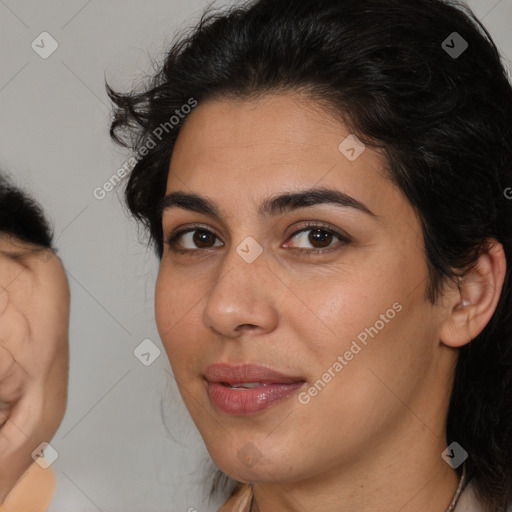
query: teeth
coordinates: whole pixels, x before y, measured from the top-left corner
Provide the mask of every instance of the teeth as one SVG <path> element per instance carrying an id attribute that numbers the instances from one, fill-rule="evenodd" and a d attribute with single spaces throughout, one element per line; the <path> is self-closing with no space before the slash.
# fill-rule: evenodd
<path id="1" fill-rule="evenodd" d="M 239 383 L 231 385 L 230 386 L 230 387 L 235 389 L 239 388 L 244 389 L 250 389 L 258 387 L 262 386 L 261 385 L 261 383 L 257 382 L 249 382 L 245 383 Z"/>

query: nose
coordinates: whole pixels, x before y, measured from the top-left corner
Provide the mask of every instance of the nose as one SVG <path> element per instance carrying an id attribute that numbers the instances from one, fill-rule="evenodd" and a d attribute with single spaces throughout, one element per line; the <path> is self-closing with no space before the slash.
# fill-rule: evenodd
<path id="1" fill-rule="evenodd" d="M 248 331 L 256 331 L 269 332 L 276 328 L 278 319 L 279 303 L 278 291 L 282 285 L 276 275 L 269 267 L 263 251 L 254 261 L 250 263 L 236 252 L 236 246 L 226 255 L 215 283 L 208 296 L 203 314 L 203 321 L 206 326 L 214 330 L 223 337 L 236 338 Z"/>

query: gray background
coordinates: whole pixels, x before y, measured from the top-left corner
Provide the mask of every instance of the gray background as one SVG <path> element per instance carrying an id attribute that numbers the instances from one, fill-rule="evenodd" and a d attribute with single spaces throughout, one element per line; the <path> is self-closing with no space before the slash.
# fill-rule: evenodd
<path id="1" fill-rule="evenodd" d="M 125 162 L 128 154 L 111 143 L 108 135 L 109 103 L 103 88 L 105 76 L 113 86 L 127 89 L 140 74 L 151 70 L 149 56 L 160 58 L 177 31 L 193 25 L 207 2 L 203 0 L 149 0 L 129 3 L 118 0 L 71 0 L 65 1 L 0 0 L 0 166 L 15 177 L 18 184 L 31 190 L 44 205 L 56 229 L 58 251 L 65 264 L 73 294 L 70 337 L 71 355 L 68 409 L 62 424 L 51 443 L 59 455 L 53 466 L 59 482 L 50 512 L 178 512 L 194 508 L 199 512 L 216 511 L 220 502 L 204 503 L 202 493 L 205 476 L 211 470 L 209 458 L 200 437 L 187 414 L 178 393 L 154 324 L 153 293 L 158 261 L 139 241 L 136 227 L 123 210 L 118 195 L 112 191 L 102 201 L 95 198 L 92 190 L 103 185 Z M 512 0 L 472 0 L 468 2 L 490 32 L 509 64 L 512 59 Z M 134 356 L 133 350 L 148 337 L 162 350 L 161 355 L 147 368 Z M 60 46 L 48 59 L 42 59 L 30 45 L 43 32 L 49 32 Z"/>

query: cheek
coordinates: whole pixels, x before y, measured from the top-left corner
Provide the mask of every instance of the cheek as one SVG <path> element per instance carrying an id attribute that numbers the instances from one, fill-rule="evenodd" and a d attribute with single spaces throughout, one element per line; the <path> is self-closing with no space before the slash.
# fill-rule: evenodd
<path id="1" fill-rule="evenodd" d="M 331 279 L 325 281 L 324 286 L 317 287 L 309 285 L 303 295 L 307 307 L 292 308 L 287 312 L 297 325 L 302 337 L 306 336 L 312 347 L 325 357 L 331 357 L 341 354 L 350 349 L 351 343 L 358 340 L 360 345 L 364 347 L 364 342 L 372 339 L 376 323 L 379 334 L 389 331 L 389 326 L 396 321 L 400 314 L 392 306 L 401 295 L 399 290 L 394 291 L 391 283 L 375 282 L 370 283 L 366 275 L 360 278 L 356 276 L 351 276 L 350 280 Z M 384 322 L 379 316 L 384 314 Z"/>
<path id="2" fill-rule="evenodd" d="M 330 367 L 336 375 L 333 379 L 327 373 L 319 374 L 317 378 L 330 381 L 318 394 L 317 403 L 319 407 L 327 407 L 329 403 L 343 403 L 334 415 L 352 418 L 353 431 L 376 428 L 387 417 L 389 418 L 403 409 L 402 402 L 409 403 L 422 380 L 426 377 L 433 354 L 435 332 L 430 328 L 422 305 L 414 301 L 406 303 L 385 301 L 359 310 L 355 309 L 343 313 L 339 322 L 340 330 L 345 318 L 350 326 L 339 339 L 321 355 L 320 372 L 328 372 Z M 369 418 L 366 411 L 373 411 Z"/>
<path id="3" fill-rule="evenodd" d="M 175 279 L 171 279 L 168 275 L 163 275 L 160 271 L 157 281 L 155 291 L 155 318 L 160 338 L 163 344 L 175 375 L 182 374 L 187 366 L 184 362 L 198 350 L 194 346 L 194 341 L 197 337 L 194 333 L 198 326 L 197 311 L 197 297 L 189 301 L 190 295 L 185 287 L 181 286 Z"/>
<path id="4" fill-rule="evenodd" d="M 197 319 L 200 308 L 204 306 L 204 299 L 206 294 L 211 286 L 209 273 L 204 280 L 197 272 L 181 268 L 171 263 L 162 261 L 158 274 L 155 289 L 155 317 L 158 327 L 163 335 L 170 332 L 174 333 L 177 330 L 186 330 L 198 326 Z"/>
<path id="5" fill-rule="evenodd" d="M 419 278 L 406 268 L 399 269 L 391 265 L 386 272 L 377 270 L 332 283 L 320 288 L 309 287 L 308 297 L 309 313 L 304 315 L 290 312 L 295 318 L 297 331 L 306 342 L 304 359 L 310 371 L 310 377 L 315 382 L 319 379 L 326 381 L 330 391 L 320 393 L 326 398 L 333 399 L 335 394 L 341 393 L 353 407 L 357 409 L 357 403 L 364 403 L 361 395 L 378 405 L 379 400 L 374 400 L 374 396 L 390 394 L 384 385 L 379 381 L 379 377 L 399 388 L 409 385 L 413 388 L 416 381 L 425 371 L 425 362 L 431 355 L 435 333 L 431 316 L 423 297 L 423 286 L 413 286 Z"/>
<path id="6" fill-rule="evenodd" d="M 157 326 L 162 342 L 165 342 L 173 326 L 177 322 L 179 311 L 175 308 L 179 307 L 178 294 L 178 286 L 167 276 L 160 270 L 157 278 L 155 290 L 155 318 Z"/>

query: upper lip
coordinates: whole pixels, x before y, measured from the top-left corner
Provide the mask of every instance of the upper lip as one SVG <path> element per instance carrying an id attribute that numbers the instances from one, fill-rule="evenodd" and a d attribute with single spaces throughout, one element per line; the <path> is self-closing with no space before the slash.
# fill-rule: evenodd
<path id="1" fill-rule="evenodd" d="M 208 366 L 205 370 L 204 375 L 209 382 L 221 382 L 229 384 L 245 383 L 252 382 L 289 384 L 304 381 L 303 377 L 282 374 L 268 367 L 253 364 L 231 365 L 224 363 L 215 363 Z"/>

